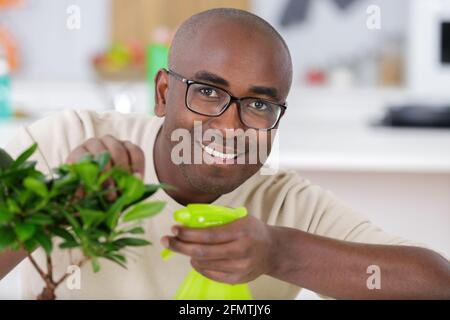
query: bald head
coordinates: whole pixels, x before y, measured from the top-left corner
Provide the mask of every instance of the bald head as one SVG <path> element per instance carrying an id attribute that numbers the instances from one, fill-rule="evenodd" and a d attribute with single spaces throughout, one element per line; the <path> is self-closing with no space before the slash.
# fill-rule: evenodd
<path id="1" fill-rule="evenodd" d="M 203 45 L 209 41 L 212 43 L 219 41 L 222 47 L 224 52 L 233 47 L 237 47 L 241 49 L 242 55 L 247 54 L 245 50 L 256 50 L 260 65 L 276 63 L 279 70 L 283 75 L 288 92 L 292 81 L 292 62 L 288 47 L 279 33 L 265 20 L 249 12 L 242 10 L 230 8 L 217 8 L 195 14 L 186 20 L 178 29 L 173 39 L 169 54 L 169 68 L 176 70 L 183 69 L 184 65 L 196 62 L 192 60 L 204 58 L 205 50 L 209 49 Z M 233 64 L 225 67 L 229 68 L 237 68 L 241 66 Z M 217 47 L 210 51 L 211 54 L 218 54 Z M 231 60 L 224 60 L 225 63 Z M 253 54 L 251 58 L 256 58 Z"/>

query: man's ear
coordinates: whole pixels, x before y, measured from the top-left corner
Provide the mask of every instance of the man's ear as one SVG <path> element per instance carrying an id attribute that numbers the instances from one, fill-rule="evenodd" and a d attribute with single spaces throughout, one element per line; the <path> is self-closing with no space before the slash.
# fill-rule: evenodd
<path id="1" fill-rule="evenodd" d="M 168 74 L 166 70 L 160 69 L 157 74 L 155 78 L 155 105 L 154 110 L 155 114 L 159 117 L 164 117 L 166 113 L 166 107 L 168 87 Z"/>

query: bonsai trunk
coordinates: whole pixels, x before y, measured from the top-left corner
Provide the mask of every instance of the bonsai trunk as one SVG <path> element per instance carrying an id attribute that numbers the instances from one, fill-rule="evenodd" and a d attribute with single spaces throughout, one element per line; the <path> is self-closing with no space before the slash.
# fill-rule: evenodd
<path id="1" fill-rule="evenodd" d="M 28 257 L 30 261 L 43 280 L 45 284 L 45 286 L 42 291 L 37 297 L 37 300 L 55 300 L 56 297 L 55 294 L 56 287 L 60 284 L 60 282 L 56 283 L 53 280 L 53 271 L 51 258 L 48 254 L 46 257 L 47 265 L 47 273 L 44 272 L 39 266 L 30 253 L 28 253 Z"/>
<path id="2" fill-rule="evenodd" d="M 30 253 L 28 253 L 28 258 L 43 280 L 45 284 L 45 286 L 40 294 L 35 298 L 38 300 L 55 300 L 56 298 L 55 292 L 57 288 L 60 284 L 64 282 L 69 274 L 67 273 L 62 276 L 59 280 L 55 281 L 53 279 L 53 267 L 51 258 L 48 254 L 46 257 L 47 263 L 47 274 L 41 269 Z M 80 267 L 90 259 L 86 258 L 80 261 L 76 266 Z"/>
<path id="3" fill-rule="evenodd" d="M 42 293 L 37 296 L 37 300 L 55 300 L 56 298 L 55 293 L 56 287 L 53 285 L 48 285 L 47 283 L 47 286 L 43 288 Z"/>

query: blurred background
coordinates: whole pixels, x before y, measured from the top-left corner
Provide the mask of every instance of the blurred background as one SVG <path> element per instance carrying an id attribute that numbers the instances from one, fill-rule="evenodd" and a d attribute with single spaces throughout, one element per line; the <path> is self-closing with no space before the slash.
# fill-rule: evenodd
<path id="1" fill-rule="evenodd" d="M 166 65 L 167 50 L 176 26 L 193 13 L 216 7 L 234 7 L 249 10 L 266 19 L 282 34 L 291 50 L 294 66 L 294 83 L 288 100 L 289 106 L 279 131 L 279 149 L 272 161 L 274 166 L 297 171 L 303 176 L 328 189 L 387 231 L 426 244 L 450 256 L 450 0 L 169 0 L 0 0 L 0 147 L 4 146 L 13 136 L 18 127 L 65 108 L 104 110 L 153 114 L 153 79 L 157 69 Z M 0 298 L 18 298 L 17 276 L 13 273 L 0 283 Z M 299 298 L 313 298 L 306 290 Z"/>

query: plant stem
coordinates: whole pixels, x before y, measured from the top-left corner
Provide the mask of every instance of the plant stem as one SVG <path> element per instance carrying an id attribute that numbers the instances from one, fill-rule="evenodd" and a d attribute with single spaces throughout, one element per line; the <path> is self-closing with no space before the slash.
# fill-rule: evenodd
<path id="1" fill-rule="evenodd" d="M 30 261 L 41 277 L 44 281 L 45 282 L 45 286 L 42 291 L 37 297 L 38 300 L 54 300 L 55 298 L 55 292 L 56 286 L 52 279 L 49 276 L 49 274 L 45 274 L 29 252 L 27 252 L 27 255 Z M 50 267 L 51 265 L 51 259 L 49 260 L 47 255 L 47 263 L 50 263 Z M 52 270 L 51 267 L 47 271 L 52 274 Z"/>
<path id="2" fill-rule="evenodd" d="M 47 254 L 46 256 L 47 266 L 47 275 L 49 280 L 53 283 L 54 283 L 53 278 L 53 269 L 51 256 Z"/>
<path id="3" fill-rule="evenodd" d="M 29 252 L 27 252 L 27 256 L 30 261 L 39 274 L 43 280 L 47 283 L 48 279 L 48 277 L 47 276 L 39 266 L 32 256 Z"/>

